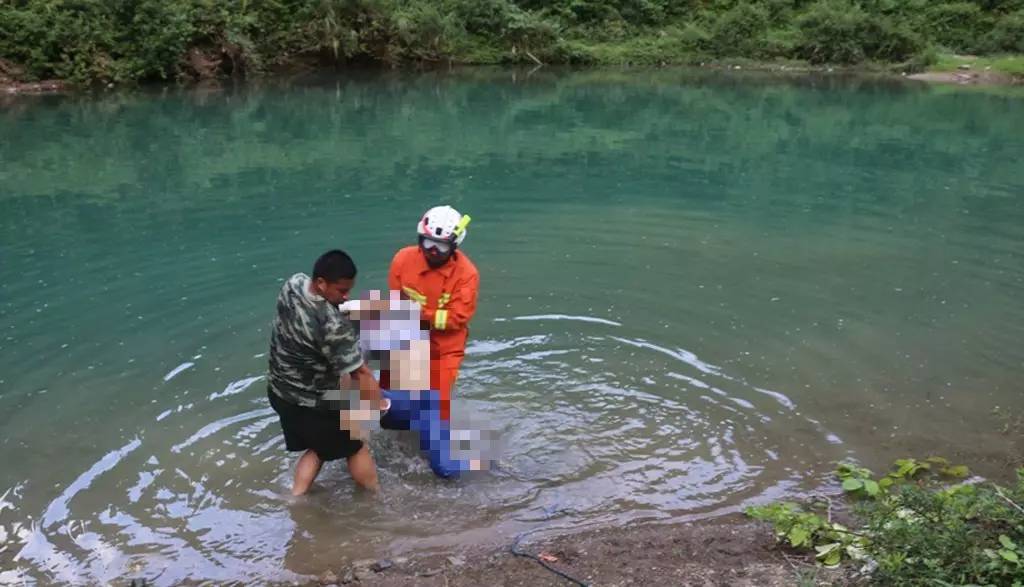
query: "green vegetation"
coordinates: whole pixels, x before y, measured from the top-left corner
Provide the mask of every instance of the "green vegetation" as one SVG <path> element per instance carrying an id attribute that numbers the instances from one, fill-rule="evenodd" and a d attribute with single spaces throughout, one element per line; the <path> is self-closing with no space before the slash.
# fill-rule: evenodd
<path id="1" fill-rule="evenodd" d="M 806 508 L 791 502 L 748 508 L 747 515 L 771 523 L 780 539 L 793 548 L 813 551 L 818 561 L 827 566 L 838 566 L 845 561 L 862 565 L 871 571 L 872 580 L 883 585 L 1024 585 L 1024 475 L 1024 469 L 1018 470 L 1015 487 L 1005 488 L 993 483 L 952 483 L 969 475 L 966 466 L 952 466 L 941 457 L 924 460 L 898 459 L 889 473 L 876 479 L 871 471 L 851 464 L 840 465 L 836 472 L 844 491 L 854 503 L 853 511 L 859 526 L 852 530 L 833 521 L 830 502 L 814 502 Z"/>
<path id="2" fill-rule="evenodd" d="M 764 60 L 800 59 L 814 63 L 857 64 L 869 61 L 919 68 L 939 52 L 1007 54 L 1024 52 L 1024 0 L 350 0 L 0 0 L 0 75 L 22 79 L 59 78 L 82 82 L 116 82 L 254 74 L 282 66 L 352 62 L 389 64 L 447 62 L 475 63 L 662 64 L 733 58 Z"/>
<path id="3" fill-rule="evenodd" d="M 1013 76 L 1024 76 L 1024 56 L 1020 55 L 994 56 L 970 58 L 962 56 L 940 54 L 935 62 L 929 68 L 936 71 L 954 71 L 959 69 L 963 66 L 968 66 L 975 71 L 989 70 Z"/>

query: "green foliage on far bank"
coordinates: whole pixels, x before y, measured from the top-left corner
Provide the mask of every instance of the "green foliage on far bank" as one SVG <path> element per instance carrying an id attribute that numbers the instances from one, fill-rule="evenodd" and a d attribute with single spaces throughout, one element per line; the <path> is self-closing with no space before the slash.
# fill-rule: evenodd
<path id="1" fill-rule="evenodd" d="M 451 61 L 467 63 L 686 63 L 718 58 L 770 60 L 798 59 L 818 63 L 855 64 L 867 61 L 922 64 L 939 47 L 949 51 L 988 54 L 1024 52 L 1024 0 L 349 0 L 0 0 L 0 75 L 29 79 L 53 77 L 85 82 L 128 81 L 261 73 L 280 65 L 367 62 L 390 64 Z"/>
<path id="2" fill-rule="evenodd" d="M 779 503 L 749 508 L 746 514 L 772 524 L 781 541 L 793 548 L 813 551 L 818 561 L 827 566 L 838 566 L 844 562 L 861 566 L 875 583 L 887 585 L 1024 585 L 1024 486 L 1024 469 L 1017 470 L 1017 484 L 1008 488 L 992 483 L 972 483 L 954 482 L 967 476 L 968 470 L 963 466 L 952 466 L 941 457 L 924 460 L 900 459 L 888 474 L 876 479 L 870 470 L 847 464 L 840 465 L 836 473 L 844 491 L 853 501 L 857 528 L 849 529 L 832 520 L 831 504 L 814 503 L 807 507 L 791 503 Z"/>

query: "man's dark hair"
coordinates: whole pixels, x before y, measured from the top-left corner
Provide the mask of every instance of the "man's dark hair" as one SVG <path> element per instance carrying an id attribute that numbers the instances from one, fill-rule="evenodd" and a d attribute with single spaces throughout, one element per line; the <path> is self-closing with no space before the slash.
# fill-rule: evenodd
<path id="1" fill-rule="evenodd" d="M 357 270 L 354 262 L 348 254 L 341 250 L 334 249 L 325 253 L 318 258 L 314 265 L 312 277 L 314 280 L 318 278 L 323 278 L 328 282 L 332 283 L 340 279 L 352 279 L 356 277 Z"/>

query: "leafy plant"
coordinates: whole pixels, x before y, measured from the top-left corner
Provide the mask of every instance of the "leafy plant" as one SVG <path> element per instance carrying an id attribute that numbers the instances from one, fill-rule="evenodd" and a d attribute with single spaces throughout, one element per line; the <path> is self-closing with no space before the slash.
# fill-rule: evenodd
<path id="1" fill-rule="evenodd" d="M 746 510 L 747 516 L 770 523 L 774 527 L 777 537 L 795 549 L 813 550 L 817 560 L 826 566 L 837 566 L 845 556 L 851 558 L 863 558 L 863 538 L 849 531 L 842 525 L 831 521 L 816 513 L 804 510 L 799 504 L 785 502 L 763 506 L 754 506 Z"/>
<path id="2" fill-rule="evenodd" d="M 870 470 L 847 463 L 843 463 L 838 466 L 836 474 L 841 482 L 842 489 L 846 492 L 854 495 L 872 497 L 876 497 L 882 489 L 882 485 L 871 478 L 873 474 Z M 891 485 L 891 482 L 885 485 Z"/>
<path id="3" fill-rule="evenodd" d="M 814 552 L 817 560 L 827 565 L 838 564 L 843 560 L 864 559 L 874 561 L 874 579 L 885 585 L 1024 585 L 1024 496 L 1024 468 L 1018 471 L 1015 487 L 1005 488 L 995 484 L 948 483 L 968 476 L 968 469 L 937 457 L 922 460 L 910 458 L 896 460 L 887 475 L 876 480 L 869 469 L 846 463 L 837 466 L 836 475 L 847 495 L 855 499 L 854 513 L 860 525 L 855 531 L 850 531 L 792 503 L 771 504 L 748 509 L 748 515 L 772 524 L 778 536 L 791 547 Z"/>

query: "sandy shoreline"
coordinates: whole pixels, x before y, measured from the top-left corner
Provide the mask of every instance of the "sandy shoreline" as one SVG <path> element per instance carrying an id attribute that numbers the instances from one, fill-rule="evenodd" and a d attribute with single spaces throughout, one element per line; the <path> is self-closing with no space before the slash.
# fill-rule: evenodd
<path id="1" fill-rule="evenodd" d="M 907 79 L 933 83 L 968 85 L 1013 85 L 1023 83 L 1005 74 L 984 71 L 978 72 L 967 71 L 947 72 L 931 71 L 917 74 L 908 75 Z"/>

